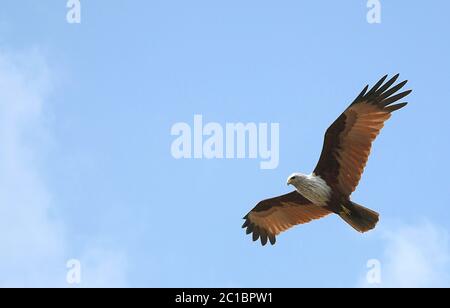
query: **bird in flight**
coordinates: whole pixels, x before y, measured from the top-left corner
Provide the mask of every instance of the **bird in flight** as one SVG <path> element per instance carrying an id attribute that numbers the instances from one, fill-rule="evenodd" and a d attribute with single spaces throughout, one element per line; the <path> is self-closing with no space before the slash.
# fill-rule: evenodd
<path id="1" fill-rule="evenodd" d="M 246 229 L 247 234 L 252 233 L 254 242 L 260 238 L 263 247 L 269 240 L 272 245 L 276 243 L 276 236 L 282 232 L 296 225 L 310 222 L 333 213 L 338 215 L 353 228 L 362 233 L 374 229 L 379 219 L 379 214 L 352 201 L 350 197 L 358 185 L 369 156 L 372 144 L 387 120 L 391 117 L 391 113 L 407 105 L 405 102 L 394 104 L 411 93 L 411 90 L 398 93 L 408 81 L 404 81 L 393 86 L 399 76 L 398 74 L 386 82 L 387 75 L 382 78 L 369 90 L 367 85 L 350 105 L 326 131 L 323 148 L 317 165 L 312 173 L 308 175 L 295 173 L 288 177 L 287 184 L 294 186 L 295 190 L 287 194 L 261 201 L 244 217 L 245 221 L 242 227 Z"/>

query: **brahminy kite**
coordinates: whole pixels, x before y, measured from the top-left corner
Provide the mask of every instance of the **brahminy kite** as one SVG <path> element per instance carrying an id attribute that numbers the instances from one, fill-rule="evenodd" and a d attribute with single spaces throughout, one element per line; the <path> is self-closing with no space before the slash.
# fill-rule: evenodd
<path id="1" fill-rule="evenodd" d="M 263 246 L 269 240 L 272 245 L 276 243 L 276 236 L 282 232 L 296 225 L 310 222 L 333 213 L 338 215 L 353 228 L 362 233 L 372 230 L 376 225 L 379 219 L 378 213 L 355 203 L 350 200 L 350 195 L 355 191 L 367 162 L 373 142 L 383 127 L 385 121 L 391 117 L 391 113 L 407 105 L 406 102 L 393 104 L 410 94 L 411 90 L 395 94 L 407 84 L 407 80 L 393 86 L 399 76 L 398 74 L 386 82 L 387 74 L 369 90 L 367 85 L 350 105 L 326 131 L 323 148 L 317 165 L 312 173 L 308 175 L 297 173 L 290 175 L 287 180 L 287 185 L 293 185 L 295 190 L 287 194 L 261 201 L 244 217 L 245 221 L 242 227 L 246 229 L 247 234 L 253 233 L 253 241 L 260 239 Z"/>

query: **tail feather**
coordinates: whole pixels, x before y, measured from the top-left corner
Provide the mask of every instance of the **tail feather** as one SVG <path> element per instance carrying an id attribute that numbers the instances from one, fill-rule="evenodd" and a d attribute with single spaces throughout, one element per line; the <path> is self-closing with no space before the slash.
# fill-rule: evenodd
<path id="1" fill-rule="evenodd" d="M 364 233 L 375 228 L 375 227 L 379 220 L 379 214 L 376 212 L 355 203 L 350 201 L 349 203 L 343 206 L 343 210 L 339 214 L 340 217 L 356 230 L 359 232 Z"/>

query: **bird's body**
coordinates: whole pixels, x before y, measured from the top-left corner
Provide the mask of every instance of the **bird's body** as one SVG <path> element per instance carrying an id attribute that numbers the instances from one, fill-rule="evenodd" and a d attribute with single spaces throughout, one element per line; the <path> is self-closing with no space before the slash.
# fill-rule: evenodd
<path id="1" fill-rule="evenodd" d="M 314 173 L 306 175 L 299 173 L 295 173 L 288 178 L 287 184 L 293 185 L 298 193 L 302 195 L 312 203 L 318 206 L 326 206 L 330 200 L 332 192 L 332 190 L 324 180 L 320 176 L 316 176 Z"/>
<path id="2" fill-rule="evenodd" d="M 350 197 L 358 184 L 368 159 L 373 141 L 384 126 L 384 122 L 391 117 L 391 113 L 405 106 L 407 103 L 392 104 L 408 95 L 411 90 L 396 94 L 408 81 L 405 81 L 393 86 L 399 75 L 397 75 L 386 82 L 386 75 L 369 91 L 367 85 L 363 90 L 349 106 L 326 131 L 323 149 L 316 167 L 312 173 L 308 175 L 297 173 L 292 174 L 288 179 L 287 184 L 295 186 L 295 191 L 281 196 L 261 201 L 244 217 L 245 221 L 243 228 L 247 228 L 247 233 L 253 233 L 253 240 L 260 238 L 263 245 L 269 240 L 271 244 L 275 243 L 277 235 L 295 225 L 306 223 L 333 213 L 338 215 L 357 231 L 364 233 L 374 228 L 379 220 L 379 214 L 353 202 Z"/>

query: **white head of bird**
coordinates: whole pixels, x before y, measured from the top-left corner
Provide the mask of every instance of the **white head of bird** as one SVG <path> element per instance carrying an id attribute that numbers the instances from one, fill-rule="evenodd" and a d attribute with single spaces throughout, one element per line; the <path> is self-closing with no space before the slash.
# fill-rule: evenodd
<path id="1" fill-rule="evenodd" d="M 287 180 L 287 185 L 292 185 L 297 188 L 300 186 L 301 186 L 301 182 L 305 181 L 305 180 L 307 177 L 307 175 L 300 173 L 294 173 L 290 175 Z"/>

